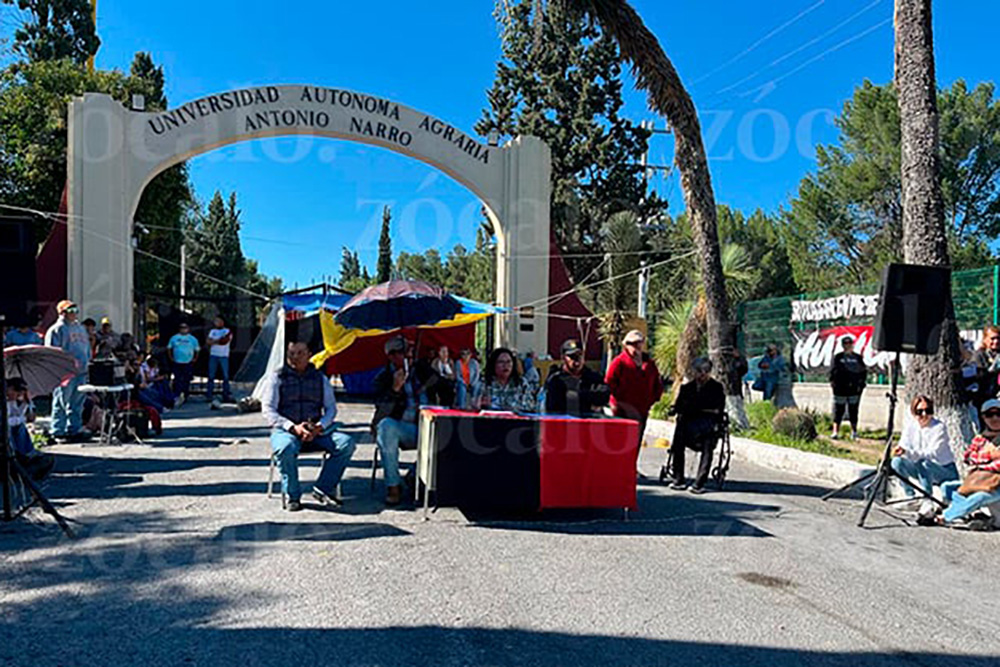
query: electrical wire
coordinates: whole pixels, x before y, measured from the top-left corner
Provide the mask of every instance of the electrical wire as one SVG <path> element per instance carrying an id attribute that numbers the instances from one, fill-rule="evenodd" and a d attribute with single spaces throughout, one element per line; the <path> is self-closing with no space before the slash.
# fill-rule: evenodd
<path id="1" fill-rule="evenodd" d="M 880 4 L 883 0 L 873 0 L 869 4 L 818 36 L 808 40 L 792 50 L 775 59 L 765 66 L 729 85 L 716 91 L 713 96 L 720 95 L 730 91 L 755 78 L 762 73 L 820 42 Z"/>
<path id="2" fill-rule="evenodd" d="M 691 87 L 697 85 L 719 72 L 737 62 L 751 53 L 768 40 L 781 32 L 806 16 L 824 4 L 826 0 L 817 0 L 819 1 L 803 10 L 793 17 L 776 27 L 738 54 L 695 80 L 691 83 Z"/>

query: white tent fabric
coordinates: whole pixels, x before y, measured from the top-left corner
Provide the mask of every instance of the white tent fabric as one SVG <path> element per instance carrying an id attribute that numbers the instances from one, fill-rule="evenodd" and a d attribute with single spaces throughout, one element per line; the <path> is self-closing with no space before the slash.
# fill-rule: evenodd
<path id="1" fill-rule="evenodd" d="M 263 375 L 257 383 L 252 394 L 253 398 L 262 401 L 267 382 L 274 372 L 280 369 L 285 361 L 285 328 L 283 325 L 285 321 L 285 309 L 280 305 L 275 308 L 277 312 L 277 321 L 282 325 L 276 327 L 275 336 L 270 352 L 266 368 Z"/>

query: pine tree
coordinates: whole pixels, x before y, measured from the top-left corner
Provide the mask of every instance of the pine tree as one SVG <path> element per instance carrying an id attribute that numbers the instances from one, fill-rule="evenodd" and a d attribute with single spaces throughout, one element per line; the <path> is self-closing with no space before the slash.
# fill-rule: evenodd
<path id="1" fill-rule="evenodd" d="M 14 32 L 14 50 L 32 62 L 69 59 L 78 64 L 83 64 L 96 53 L 100 45 L 93 19 L 90 0 L 3 0 L 4 4 L 15 5 L 26 14 L 26 22 Z"/>
<path id="2" fill-rule="evenodd" d="M 488 95 L 489 105 L 474 129 L 484 136 L 495 130 L 502 137 L 533 135 L 545 141 L 552 150 L 552 230 L 559 246 L 567 254 L 592 256 L 566 258 L 571 275 L 579 277 L 591 272 L 601 259 L 600 230 L 611 215 L 621 211 L 633 211 L 643 220 L 664 210 L 666 204 L 654 194 L 647 196 L 641 165 L 650 133 L 620 115 L 623 105 L 620 57 L 617 45 L 597 25 L 553 2 L 537 17 L 531 2 L 510 3 L 502 36 L 502 61 L 498 64 L 494 84 Z M 540 30 L 544 48 L 537 48 L 536 29 Z"/>
<path id="3" fill-rule="evenodd" d="M 247 280 L 247 263 L 242 252 L 239 236 L 239 212 L 236 207 L 236 193 L 231 193 L 228 207 L 221 193 L 216 190 L 205 214 L 200 216 L 190 234 L 188 246 L 192 249 L 190 265 L 193 270 L 195 294 L 220 299 L 219 311 L 225 318 L 235 320 L 239 311 L 234 299 L 245 294 L 239 289 L 245 287 Z"/>
<path id="4" fill-rule="evenodd" d="M 391 212 L 389 207 L 385 206 L 383 212 L 383 217 L 379 243 L 378 257 L 376 269 L 376 278 L 378 283 L 382 283 L 390 280 L 392 276 L 393 261 L 392 256 L 392 249 L 390 233 Z"/>

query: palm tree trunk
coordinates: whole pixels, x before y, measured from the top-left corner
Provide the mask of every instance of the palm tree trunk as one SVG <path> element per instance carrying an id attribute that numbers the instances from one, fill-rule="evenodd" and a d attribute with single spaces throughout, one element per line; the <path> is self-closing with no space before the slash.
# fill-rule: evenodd
<path id="1" fill-rule="evenodd" d="M 698 255 L 705 296 L 709 350 L 716 374 L 731 393 L 732 383 L 724 380 L 730 375 L 731 351 L 735 344 L 735 331 L 731 322 L 722 269 L 715 200 L 699 121 L 695 107 L 677 72 L 656 38 L 626 0 L 561 0 L 568 5 L 587 13 L 596 19 L 603 30 L 617 40 L 622 58 L 631 63 L 637 86 L 647 92 L 650 107 L 666 118 L 673 129 L 675 140 L 675 161 L 681 176 L 681 185 Z M 729 396 L 730 409 L 742 412 L 742 397 Z"/>
<path id="2" fill-rule="evenodd" d="M 675 368 L 673 375 L 673 394 L 676 399 L 681 384 L 690 371 L 693 362 L 703 348 L 707 325 L 707 309 L 705 297 L 701 295 L 696 303 L 692 316 L 687 322 L 678 343 Z"/>
<path id="3" fill-rule="evenodd" d="M 901 162 L 903 217 L 903 245 L 905 262 L 943 267 L 950 265 L 944 216 L 944 207 L 940 181 L 939 134 L 931 12 L 931 0 L 895 0 L 895 78 L 901 122 Z M 967 412 L 961 409 L 961 394 L 957 375 L 951 371 L 959 366 L 961 357 L 953 304 L 949 287 L 946 298 L 946 313 L 939 352 L 933 356 L 914 355 L 906 371 L 907 394 L 911 397 L 919 393 L 935 399 L 938 414 L 948 425 L 953 447 L 960 449 L 971 431 Z"/>

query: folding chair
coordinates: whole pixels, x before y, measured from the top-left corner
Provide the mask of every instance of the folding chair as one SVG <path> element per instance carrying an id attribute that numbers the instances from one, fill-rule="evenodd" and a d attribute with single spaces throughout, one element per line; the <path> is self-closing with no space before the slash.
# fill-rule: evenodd
<path id="1" fill-rule="evenodd" d="M 276 453 L 272 450 L 270 454 L 269 471 L 266 494 L 268 499 L 272 498 L 273 489 L 275 482 L 275 473 L 277 465 Z M 280 489 L 283 509 L 287 508 L 287 498 L 286 494 L 281 486 L 281 480 L 278 478 L 277 483 Z M 330 454 L 325 450 L 314 451 L 300 452 L 299 457 L 303 454 L 318 453 L 322 453 L 322 461 L 324 464 Z M 336 495 L 337 500 L 341 498 L 341 484 L 337 484 Z"/>

